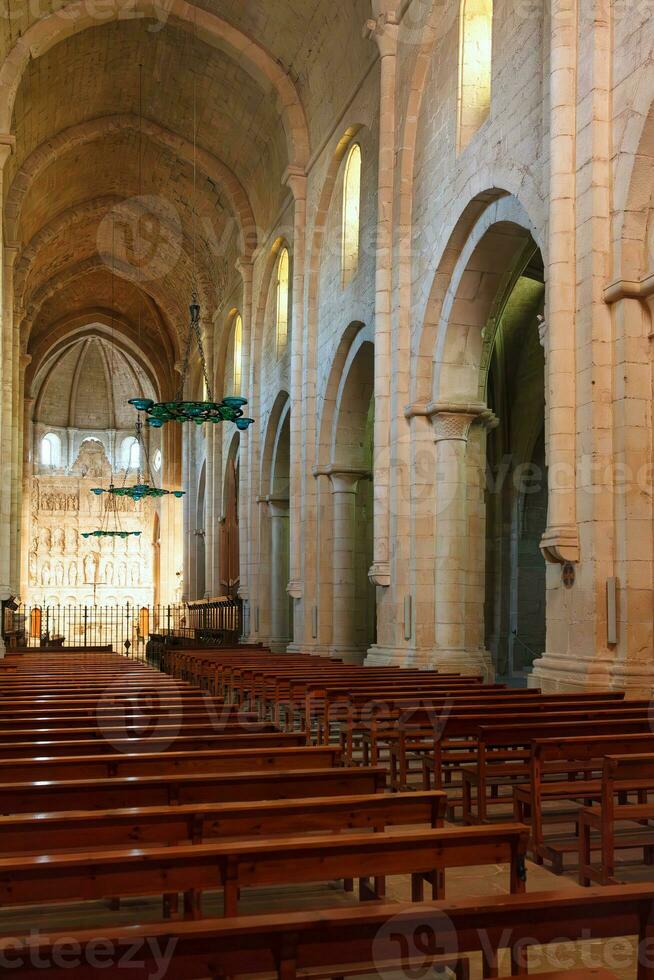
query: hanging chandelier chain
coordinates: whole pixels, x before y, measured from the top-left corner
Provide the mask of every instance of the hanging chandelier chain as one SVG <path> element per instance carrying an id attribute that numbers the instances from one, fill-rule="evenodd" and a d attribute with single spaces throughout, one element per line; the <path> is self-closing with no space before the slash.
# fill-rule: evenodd
<path id="1" fill-rule="evenodd" d="M 212 387 L 209 381 L 205 355 L 203 346 L 199 312 L 199 306 L 195 305 L 195 315 L 192 316 L 192 325 L 195 333 L 201 364 L 204 382 L 206 387 L 206 401 L 213 402 L 213 398 Z"/>
<path id="2" fill-rule="evenodd" d="M 190 360 L 190 355 L 193 331 L 189 329 L 186 340 L 184 356 L 180 381 L 176 394 L 175 401 L 181 401 L 184 399 L 184 388 L 188 372 Z"/>

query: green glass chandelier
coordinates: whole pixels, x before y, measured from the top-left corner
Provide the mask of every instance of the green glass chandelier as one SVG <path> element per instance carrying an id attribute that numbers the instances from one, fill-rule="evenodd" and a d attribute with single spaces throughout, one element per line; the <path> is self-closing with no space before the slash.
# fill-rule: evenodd
<path id="1" fill-rule="evenodd" d="M 117 507 L 117 498 L 111 494 L 106 502 L 102 524 L 100 528 L 86 532 L 82 532 L 81 536 L 86 539 L 95 538 L 125 539 L 129 537 L 139 537 L 142 531 L 128 531 L 123 529 Z M 105 492 L 99 488 L 95 488 L 90 491 L 98 495 Z"/>
<path id="2" fill-rule="evenodd" d="M 116 485 L 112 481 L 107 489 L 101 487 L 91 488 L 90 492 L 98 496 L 106 494 L 114 501 L 114 510 L 116 499 L 121 497 L 130 499 L 137 503 L 146 498 L 159 498 L 170 496 L 181 499 L 185 494 L 183 490 L 167 490 L 156 486 L 153 476 L 148 453 L 143 437 L 143 425 L 139 417 L 135 426 L 135 434 L 136 442 L 139 448 L 137 479 L 135 484 L 128 486 L 126 482 L 130 466 L 126 466 L 122 485 Z M 147 472 L 145 476 L 141 473 L 141 462 L 144 458 L 146 464 Z"/>
<path id="3" fill-rule="evenodd" d="M 160 428 L 169 421 L 184 422 L 189 421 L 199 425 L 209 422 L 215 424 L 227 421 L 234 423 L 239 430 L 244 431 L 255 421 L 251 418 L 245 417 L 243 409 L 248 400 L 238 396 L 225 397 L 219 402 L 214 401 L 208 375 L 202 341 L 200 323 L 200 307 L 195 295 L 189 307 L 190 319 L 182 373 L 175 400 L 157 403 L 147 398 L 131 398 L 128 403 L 148 415 L 147 422 L 150 427 Z M 207 400 L 195 401 L 183 399 L 183 394 L 189 367 L 192 342 L 194 337 L 197 344 L 207 396 Z"/>
<path id="4" fill-rule="evenodd" d="M 82 537 L 86 539 L 91 538 L 113 538 L 117 537 L 123 539 L 132 536 L 137 537 L 141 535 L 141 531 L 106 530 L 102 529 L 89 532 L 82 532 Z"/>
<path id="5" fill-rule="evenodd" d="M 118 497 L 126 497 L 137 502 L 147 497 L 154 498 L 159 498 L 169 495 L 179 498 L 185 496 L 185 491 L 170 491 L 153 486 L 148 483 L 139 483 L 129 486 L 117 486 L 111 483 L 108 489 L 100 488 L 92 488 L 91 492 L 97 495 L 106 493 Z"/>

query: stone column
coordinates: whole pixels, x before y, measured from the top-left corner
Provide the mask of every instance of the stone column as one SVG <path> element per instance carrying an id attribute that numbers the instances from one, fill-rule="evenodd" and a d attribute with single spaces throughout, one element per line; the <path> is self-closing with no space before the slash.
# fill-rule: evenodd
<path id="1" fill-rule="evenodd" d="M 0 496 L 0 585 L 6 585 L 10 591 L 14 590 L 14 560 L 16 540 L 16 528 L 12 521 L 15 516 L 16 500 L 15 477 L 16 472 L 15 455 L 17 448 L 15 408 L 16 394 L 18 348 L 13 311 L 13 266 L 19 250 L 16 244 L 4 244 L 2 256 L 2 382 L 2 429 L 0 434 L 1 482 L 4 490 Z M 9 154 L 9 147 L 0 144 L 0 151 L 7 151 L 0 159 L 3 166 Z"/>
<path id="2" fill-rule="evenodd" d="M 360 613 L 356 603 L 356 572 L 355 559 L 356 497 L 360 480 L 370 476 L 366 471 L 335 467 L 328 468 L 332 497 L 332 572 L 333 587 L 332 591 L 333 611 L 332 643 L 330 653 L 350 662 L 362 662 L 366 652 L 357 642 L 357 617 Z"/>
<path id="3" fill-rule="evenodd" d="M 216 550 L 215 515 L 215 482 L 214 445 L 214 432 L 217 427 L 212 424 L 205 424 L 204 428 L 205 448 L 205 545 L 204 553 L 205 565 L 204 571 L 205 585 L 205 597 L 215 597 L 213 572 L 214 566 L 214 554 Z M 207 368 L 207 374 L 211 387 L 214 400 L 218 400 L 215 388 L 214 341 L 215 326 L 211 319 L 207 318 L 203 325 L 203 343 Z"/>
<path id="4" fill-rule="evenodd" d="M 0 348 L 2 355 L 0 363 L 0 422 L 1 430 L 0 453 L 0 482 L 4 490 L 0 495 L 0 600 L 10 596 L 11 535 L 10 530 L 11 508 L 12 395 L 13 328 L 13 264 L 16 252 L 14 247 L 2 244 L 2 258 L 0 262 L 0 295 L 2 299 L 2 326 Z M 0 135 L 0 196 L 3 192 L 4 166 L 15 145 L 15 137 L 9 134 Z M 4 657 L 5 645 L 0 635 L 0 657 Z"/>
<path id="5" fill-rule="evenodd" d="M 253 433 L 251 427 L 246 431 L 241 432 L 239 448 L 239 594 L 243 604 L 243 637 L 247 638 L 252 630 L 252 618 L 250 612 L 252 600 L 252 585 L 257 573 L 254 545 L 251 539 L 255 523 L 254 483 L 253 476 L 257 469 L 258 462 L 254 458 L 258 444 L 257 433 Z M 259 425 L 254 372 L 255 357 L 251 348 L 253 341 L 252 316 L 253 297 L 253 263 L 249 255 L 238 258 L 237 267 L 242 279 L 242 361 L 241 374 L 244 392 L 238 393 L 249 399 L 245 410 L 247 415 L 255 419 L 255 425 Z"/>
<path id="6" fill-rule="evenodd" d="M 289 563 L 289 499 L 269 497 L 268 501 L 271 537 L 270 587 L 271 601 L 271 629 L 270 646 L 275 651 L 284 651 L 291 637 L 289 613 L 290 599 L 287 590 Z"/>
<path id="7" fill-rule="evenodd" d="M 163 605 L 181 600 L 181 588 L 185 565 L 184 517 L 187 511 L 186 497 L 181 499 L 169 496 L 160 499 L 160 551 L 159 600 Z M 175 490 L 184 489 L 182 477 L 182 427 L 168 423 L 161 430 L 162 472 L 161 486 L 165 489 Z"/>
<path id="8" fill-rule="evenodd" d="M 481 607 L 468 602 L 468 593 L 471 557 L 468 533 L 468 478 L 467 441 L 472 424 L 490 414 L 484 405 L 432 405 L 429 412 L 436 446 L 436 481 L 434 623 L 434 650 L 430 665 L 445 670 L 456 670 L 465 673 L 481 673 L 488 678 L 493 674 L 490 654 L 482 648 L 468 649 L 466 639 L 469 633 L 468 617 Z"/>
<path id="9" fill-rule="evenodd" d="M 31 539 L 31 525 L 32 513 L 30 491 L 34 470 L 33 450 L 34 444 L 33 423 L 32 418 L 35 400 L 30 397 L 25 397 L 23 401 L 23 483 L 21 553 L 21 574 L 20 595 L 24 602 L 27 598 L 30 586 L 29 579 L 29 555 Z M 62 457 L 62 464 L 66 459 Z"/>
<path id="10" fill-rule="evenodd" d="M 391 444 L 393 376 L 391 346 L 392 315 L 392 264 L 395 156 L 395 120 L 398 28 L 395 11 L 385 11 L 366 25 L 371 36 L 378 44 L 380 56 L 380 112 L 378 190 L 378 217 L 376 243 L 375 352 L 375 398 L 373 475 L 374 491 L 374 528 L 373 563 L 369 571 L 370 580 L 377 586 L 387 587 L 391 584 L 389 488 L 391 477 Z M 379 596 L 378 618 L 383 621 L 382 603 L 392 603 L 392 597 Z M 393 646 L 394 636 L 378 637 L 378 646 Z M 395 618 L 391 613 L 388 623 Z"/>
<path id="11" fill-rule="evenodd" d="M 550 480 L 548 500 L 548 525 L 542 540 L 541 548 L 547 560 L 553 562 L 577 562 L 579 558 L 579 537 L 576 514 L 576 427 L 575 323 L 577 270 L 576 265 L 576 176 L 575 171 L 577 76 L 576 66 L 577 21 L 576 0 L 552 0 L 550 51 L 550 166 L 549 263 L 546 272 L 549 345 L 546 373 L 546 399 L 548 412 L 547 457 Z"/>
<path id="12" fill-rule="evenodd" d="M 19 360 L 19 382 L 16 400 L 16 454 L 15 458 L 16 466 L 15 482 L 16 486 L 16 501 L 15 505 L 16 521 L 16 534 L 14 558 L 14 569 L 12 581 L 15 583 L 17 592 L 21 593 L 21 584 L 25 579 L 22 571 L 26 565 L 26 557 L 28 549 L 27 534 L 27 527 L 23 505 L 24 489 L 27 475 L 25 445 L 25 376 L 27 368 L 31 362 L 31 355 L 21 353 Z"/>
<path id="13" fill-rule="evenodd" d="M 302 421 L 302 384 L 304 329 L 304 293 L 307 179 L 304 171 L 297 167 L 288 167 L 285 176 L 285 182 L 290 188 L 294 197 L 293 266 L 292 315 L 291 317 L 290 454 L 289 493 L 291 506 L 290 515 L 290 551 L 288 593 L 295 600 L 301 600 L 303 595 L 302 532 L 302 501 L 306 475 L 303 471 Z M 300 602 L 295 602 L 296 608 L 293 620 L 301 632 L 303 615 Z M 293 637 L 296 644 L 303 642 L 301 633 Z"/>

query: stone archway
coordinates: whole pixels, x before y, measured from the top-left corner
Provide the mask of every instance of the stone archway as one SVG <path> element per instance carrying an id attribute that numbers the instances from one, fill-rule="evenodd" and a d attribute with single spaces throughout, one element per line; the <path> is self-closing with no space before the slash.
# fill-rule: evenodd
<path id="1" fill-rule="evenodd" d="M 239 506 L 238 494 L 239 474 L 240 436 L 235 432 L 228 451 L 225 468 L 223 490 L 223 512 L 221 520 L 219 555 L 219 590 L 221 595 L 232 597 L 237 595 L 240 578 L 239 526 L 238 518 Z"/>
<path id="2" fill-rule="evenodd" d="M 318 468 L 317 474 L 329 478 L 329 514 L 324 531 L 324 547 L 319 557 L 319 580 L 331 582 L 331 636 L 327 652 L 344 659 L 361 662 L 376 637 L 376 613 L 375 590 L 367 575 L 372 563 L 374 534 L 372 477 L 374 430 L 374 346 L 363 326 L 353 338 L 347 337 L 346 345 L 336 358 L 328 391 L 328 399 L 322 425 L 322 447 L 329 461 Z"/>
<path id="3" fill-rule="evenodd" d="M 425 584 L 413 624 L 417 642 L 412 661 L 491 676 L 495 668 L 488 646 L 486 619 L 493 606 L 487 595 L 487 517 L 498 504 L 486 488 L 487 438 L 497 426 L 510 426 L 508 418 L 496 415 L 496 406 L 488 388 L 505 372 L 504 323 L 513 303 L 517 305 L 514 318 L 521 323 L 517 289 L 522 277 L 538 279 L 538 300 L 527 325 L 540 356 L 536 402 L 537 428 L 531 443 L 531 451 L 544 425 L 544 364 L 538 341 L 536 314 L 543 308 L 542 264 L 527 216 L 516 198 L 497 191 L 462 211 L 463 228 L 456 227 L 443 257 L 445 275 L 437 270 L 417 351 L 413 390 L 426 401 L 415 401 L 407 414 L 413 421 L 413 457 L 415 474 L 412 503 L 414 533 L 418 534 L 413 561 L 413 581 Z M 511 522 L 502 521 L 502 506 L 491 531 L 506 564 L 511 552 Z M 524 438 L 512 433 L 507 450 L 517 454 L 518 463 L 532 462 Z M 502 505 L 513 506 L 513 533 L 517 531 L 519 514 L 524 514 L 524 500 Z M 516 590 L 518 564 L 512 576 L 492 588 Z M 542 562 L 536 541 L 528 545 L 535 548 L 534 561 Z M 499 437 L 490 435 L 490 446 Z M 432 368 L 426 371 L 428 357 Z"/>

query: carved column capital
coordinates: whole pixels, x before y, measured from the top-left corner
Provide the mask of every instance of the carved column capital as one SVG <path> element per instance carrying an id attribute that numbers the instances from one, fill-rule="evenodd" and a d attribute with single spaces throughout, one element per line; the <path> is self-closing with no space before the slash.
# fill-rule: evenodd
<path id="1" fill-rule="evenodd" d="M 236 260 L 235 266 L 242 279 L 244 284 L 252 282 L 253 272 L 253 262 L 251 256 L 243 255 Z"/>
<path id="2" fill-rule="evenodd" d="M 296 202 L 299 200 L 306 200 L 307 182 L 307 177 L 304 169 L 296 165 L 290 164 L 286 169 L 283 176 L 282 181 L 284 185 L 289 187 Z"/>
<path id="3" fill-rule="evenodd" d="M 0 134 L 0 170 L 3 169 L 6 162 L 14 151 L 16 143 L 16 137 L 12 134 Z"/>
<path id="4" fill-rule="evenodd" d="M 315 468 L 313 472 L 314 477 L 323 476 L 329 477 L 331 486 L 332 493 L 340 492 L 356 494 L 359 482 L 364 479 L 371 479 L 370 471 L 360 468 L 343 466 L 338 464 L 329 464 L 328 466 Z"/>
<path id="5" fill-rule="evenodd" d="M 377 43 L 381 58 L 396 56 L 399 30 L 398 18 L 396 10 L 386 10 L 379 13 L 377 17 L 367 20 L 364 26 L 364 34 Z"/>
<path id="6" fill-rule="evenodd" d="M 424 407 L 424 412 L 415 411 L 411 414 L 424 414 L 430 419 L 434 433 L 434 439 L 436 443 L 447 441 L 459 441 L 467 443 L 472 424 L 480 424 L 490 429 L 495 427 L 498 423 L 498 419 L 490 409 L 482 403 L 444 403 L 432 403 Z"/>

